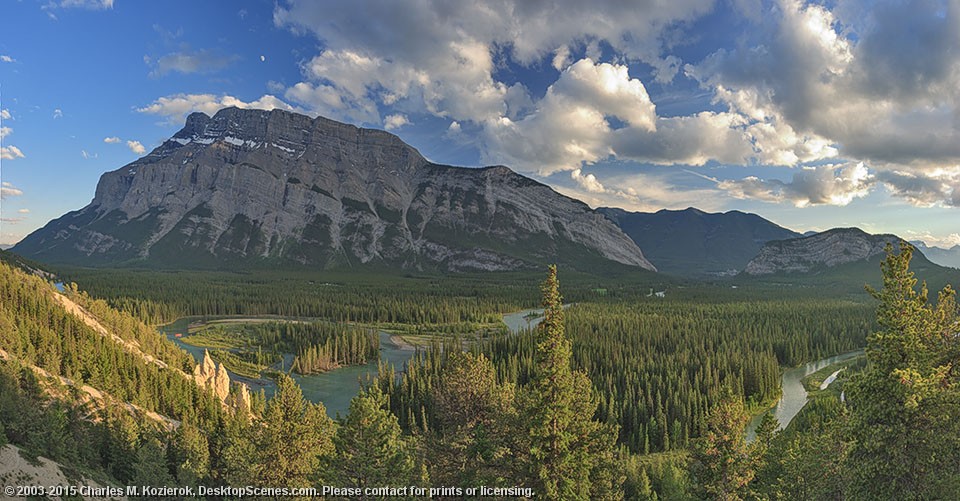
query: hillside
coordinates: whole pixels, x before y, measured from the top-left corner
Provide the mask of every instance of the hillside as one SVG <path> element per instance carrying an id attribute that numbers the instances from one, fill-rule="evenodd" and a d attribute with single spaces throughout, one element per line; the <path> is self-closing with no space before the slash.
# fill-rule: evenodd
<path id="1" fill-rule="evenodd" d="M 685 277 L 702 278 L 732 275 L 742 270 L 767 241 L 796 237 L 801 235 L 753 214 L 736 211 L 721 213 L 708 213 L 695 208 L 680 210 L 661 210 L 654 213 L 630 212 L 616 208 L 599 208 L 600 212 L 617 224 L 644 251 L 645 255 L 661 272 Z"/>
<path id="2" fill-rule="evenodd" d="M 191 357 L 144 324 L 69 286 L 63 294 L 42 278 L 0 262 L 0 445 L 11 442 L 29 457 L 43 456 L 57 463 L 73 478 L 83 477 L 102 479 L 119 486 L 142 477 L 157 467 L 155 451 L 146 457 L 140 452 L 152 442 L 154 435 L 172 433 L 188 421 L 191 426 L 205 426 L 217 423 L 226 408 L 216 394 L 202 387 L 191 373 L 195 364 Z M 12 457 L 9 450 L 4 450 L 4 457 Z M 13 472 L 16 465 L 3 465 Z"/>

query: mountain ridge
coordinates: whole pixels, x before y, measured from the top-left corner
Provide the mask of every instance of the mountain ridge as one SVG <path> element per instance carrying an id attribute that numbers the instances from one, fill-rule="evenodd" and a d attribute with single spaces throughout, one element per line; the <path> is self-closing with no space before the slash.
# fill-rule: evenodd
<path id="1" fill-rule="evenodd" d="M 732 275 L 742 270 L 767 241 L 798 236 L 797 232 L 784 228 L 756 214 L 733 210 L 723 213 L 711 213 L 692 207 L 682 210 L 663 209 L 652 213 L 627 211 L 623 209 L 603 207 L 596 209 L 617 224 L 643 250 L 645 255 L 661 272 L 693 278 L 702 278 Z"/>
<path id="2" fill-rule="evenodd" d="M 222 267 L 263 263 L 327 268 L 378 265 L 391 268 L 455 271 L 528 269 L 556 260 L 584 268 L 616 264 L 655 270 L 634 242 L 608 220 L 582 203 L 500 165 L 476 169 L 433 164 L 393 134 L 288 112 L 224 108 L 211 117 L 201 113 L 189 114 L 183 128 L 144 157 L 101 176 L 92 203 L 47 224 L 18 243 L 12 250 L 31 259 L 66 264 L 99 265 L 130 263 L 172 267 Z"/>
<path id="3" fill-rule="evenodd" d="M 925 256 L 933 262 L 940 265 L 960 269 L 960 244 L 947 248 L 935 246 L 928 246 L 922 241 L 911 241 L 911 243 L 923 252 Z"/>
<path id="4" fill-rule="evenodd" d="M 872 235 L 856 227 L 849 228 L 834 228 L 809 236 L 767 242 L 756 257 L 749 262 L 743 273 L 750 275 L 768 275 L 778 273 L 809 273 L 821 268 L 831 268 L 841 265 L 858 261 L 868 260 L 873 257 L 883 255 L 887 244 L 891 244 L 895 251 L 899 251 L 903 239 L 893 234 Z"/>

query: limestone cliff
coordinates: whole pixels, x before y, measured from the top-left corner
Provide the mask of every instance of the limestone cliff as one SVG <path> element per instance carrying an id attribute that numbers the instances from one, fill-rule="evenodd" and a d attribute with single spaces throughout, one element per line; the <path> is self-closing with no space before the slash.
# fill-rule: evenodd
<path id="1" fill-rule="evenodd" d="M 611 222 L 581 202 L 556 193 L 551 188 L 503 167 L 462 168 L 433 164 L 393 134 L 278 110 L 268 111 L 227 108 L 212 117 L 199 113 L 190 114 L 183 129 L 141 159 L 101 177 L 93 201 L 85 208 L 67 214 L 29 235 L 13 251 L 42 261 L 90 265 L 113 265 L 123 262 L 171 267 L 219 267 L 286 264 L 325 268 L 377 264 L 395 268 L 459 270 L 510 270 L 535 267 L 552 262 L 568 263 L 580 269 L 614 263 L 653 269 L 636 244 Z"/>
<path id="2" fill-rule="evenodd" d="M 899 249 L 900 238 L 894 235 L 871 235 L 857 228 L 837 228 L 805 237 L 767 242 L 756 257 L 747 264 L 745 273 L 751 275 L 761 275 L 779 273 L 806 273 L 818 268 L 830 268 L 840 265 L 869 259 L 884 254 L 885 247 L 889 242 Z"/>

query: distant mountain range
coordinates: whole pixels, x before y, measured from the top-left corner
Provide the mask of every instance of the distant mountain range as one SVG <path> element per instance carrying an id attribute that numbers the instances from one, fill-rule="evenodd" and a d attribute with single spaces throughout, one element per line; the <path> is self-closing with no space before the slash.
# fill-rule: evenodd
<path id="1" fill-rule="evenodd" d="M 599 208 L 600 212 L 616 223 L 643 251 L 646 257 L 662 272 L 679 276 L 697 278 L 731 276 L 741 272 L 750 260 L 755 257 L 767 241 L 801 237 L 799 233 L 782 227 L 755 214 L 733 211 L 722 213 L 708 213 L 695 208 L 680 210 L 661 210 L 654 213 L 630 212 L 617 208 Z"/>
<path id="2" fill-rule="evenodd" d="M 438 271 L 442 272 L 524 270 L 554 263 L 583 271 L 642 269 L 688 278 L 754 277 L 846 274 L 856 279 L 879 276 L 872 264 L 881 260 L 885 243 L 901 241 L 895 235 L 871 235 L 852 227 L 800 234 L 753 214 L 736 211 L 709 213 L 693 208 L 645 213 L 612 208 L 595 209 L 505 167 L 465 168 L 433 164 L 392 134 L 278 110 L 269 111 L 226 108 L 212 117 L 196 112 L 187 118 L 185 127 L 146 156 L 101 177 L 91 204 L 62 216 L 24 238 L 11 251 L 37 262 L 89 266 L 136 266 L 232 269 L 254 266 Z M 945 250 L 919 245 L 915 265 L 937 274 L 946 269 L 931 262 L 960 267 L 960 246 Z"/>
<path id="3" fill-rule="evenodd" d="M 278 110 L 268 111 L 225 108 L 212 117 L 199 113 L 190 114 L 184 128 L 143 158 L 102 176 L 90 205 L 60 217 L 23 239 L 12 251 L 41 262 L 104 266 L 131 265 L 182 268 L 231 268 L 262 265 L 325 268 L 372 267 L 449 271 L 529 269 L 556 262 L 583 270 L 622 266 L 655 270 L 637 245 L 609 220 L 580 201 L 559 194 L 547 186 L 502 167 L 464 168 L 433 164 L 393 134 Z"/>
<path id="4" fill-rule="evenodd" d="M 955 245 L 949 249 L 945 249 L 940 247 L 928 247 L 923 241 L 912 241 L 910 242 L 923 252 L 931 261 L 940 265 L 960 269 L 960 245 Z"/>

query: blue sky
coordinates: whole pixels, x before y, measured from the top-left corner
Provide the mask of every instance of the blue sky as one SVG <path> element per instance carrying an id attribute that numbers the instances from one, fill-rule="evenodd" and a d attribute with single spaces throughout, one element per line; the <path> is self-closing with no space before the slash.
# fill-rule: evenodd
<path id="1" fill-rule="evenodd" d="M 3 147 L 0 244 L 11 244 L 61 214 L 84 207 L 92 198 L 99 176 L 138 158 L 178 130 L 189 111 L 213 112 L 225 106 L 281 108 L 392 131 L 437 163 L 473 166 L 502 163 L 589 203 L 645 211 L 693 206 L 710 211 L 752 211 L 797 231 L 855 225 L 872 232 L 888 232 L 946 247 L 960 241 L 960 1 L 930 1 L 811 3 L 792 0 L 751 0 L 640 2 L 626 10 L 621 2 L 491 0 L 487 2 L 356 0 L 348 2 L 313 2 L 304 0 L 216 2 L 135 2 L 124 0 L 3 1 L 4 30 L 0 35 L 0 79 Z"/>

